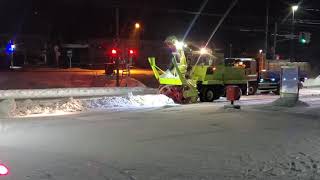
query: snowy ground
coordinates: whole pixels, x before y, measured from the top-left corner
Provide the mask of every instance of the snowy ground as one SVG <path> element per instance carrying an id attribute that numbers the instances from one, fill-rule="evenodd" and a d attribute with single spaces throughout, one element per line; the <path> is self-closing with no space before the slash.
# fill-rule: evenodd
<path id="1" fill-rule="evenodd" d="M 29 99 L 21 101 L 16 101 L 16 106 L 11 110 L 12 112 L 10 115 L 14 117 L 36 116 L 57 115 L 62 115 L 76 112 L 97 111 L 102 111 L 106 110 L 110 111 L 133 110 L 137 109 L 154 108 L 168 106 L 175 106 L 176 104 L 169 98 L 163 95 L 134 95 L 130 92 L 127 96 L 115 96 L 98 98 L 82 99 L 78 99 L 70 98 L 66 99 L 50 100 L 31 100 Z"/>
<path id="2" fill-rule="evenodd" d="M 247 96 L 239 103 L 243 105 L 241 110 L 222 109 L 222 106 L 227 103 L 223 98 L 220 102 L 173 106 L 167 106 L 155 108 L 114 111 L 96 111 L 70 115 L 46 117 L 37 117 L 18 119 L 1 119 L 0 154 L 0 163 L 6 164 L 11 169 L 9 177 L 0 177 L 4 180 L 28 179 L 33 180 L 53 179 L 60 180 L 85 180 L 89 179 L 100 180 L 112 179 L 121 180 L 160 180 L 164 179 L 183 180 L 209 180 L 213 179 L 226 180 L 253 180 L 260 179 L 299 180 L 320 179 L 320 130 L 320 96 L 305 96 L 300 99 L 306 102 L 310 105 L 292 108 L 274 107 L 267 104 L 277 97 L 272 95 L 264 96 Z M 136 107 L 153 105 L 158 100 L 145 104 L 135 104 L 145 97 L 126 97 L 117 99 L 96 99 L 91 101 L 94 107 L 114 108 L 114 101 L 121 107 L 131 106 Z M 64 109 L 64 105 L 58 104 L 59 108 Z"/>
<path id="3" fill-rule="evenodd" d="M 311 78 L 305 81 L 303 84 L 304 87 L 310 87 L 308 88 L 312 87 L 310 88 L 315 87 L 320 87 L 320 76 L 319 76 L 315 78 Z"/>
<path id="4" fill-rule="evenodd" d="M 301 180 L 320 179 L 320 132 L 320 89 L 301 89 L 300 94 L 301 103 L 296 107 L 290 108 L 274 106 L 271 103 L 280 97 L 271 94 L 267 95 L 243 96 L 237 104 L 241 105 L 241 110 L 226 109 L 222 107 L 229 103 L 224 97 L 213 103 L 202 103 L 186 105 L 177 105 L 170 99 L 162 95 L 132 95 L 124 96 L 80 99 L 38 100 L 17 101 L 13 112 L 14 118 L 0 118 L 0 163 L 6 164 L 10 169 L 10 175 L 0 178 L 4 180 L 26 179 L 35 180 L 51 179 L 64 180 L 85 180 L 89 179 L 100 180 L 112 179 L 129 180 L 171 179 L 176 180 L 209 180 L 213 179 L 226 180 L 253 180 L 258 179 Z"/>

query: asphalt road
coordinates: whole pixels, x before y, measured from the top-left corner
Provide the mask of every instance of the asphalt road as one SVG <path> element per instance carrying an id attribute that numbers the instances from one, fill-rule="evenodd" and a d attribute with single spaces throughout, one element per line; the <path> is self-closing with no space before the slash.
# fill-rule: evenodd
<path id="1" fill-rule="evenodd" d="M 10 167 L 10 174 L 0 179 L 7 180 L 22 180 L 26 179 L 35 180 L 51 179 L 58 180 L 104 180 L 108 179 L 149 180 L 172 179 L 176 180 L 195 179 L 212 179 L 226 180 L 235 179 L 320 179 L 320 130 L 320 109 L 316 102 L 310 107 L 303 106 L 290 109 L 270 106 L 265 104 L 257 105 L 257 99 L 247 99 L 248 102 L 255 101 L 255 105 L 245 106 L 240 110 L 223 109 L 221 103 L 207 103 L 152 109 L 145 109 L 115 112 L 110 111 L 98 112 L 90 112 L 79 114 L 59 116 L 15 119 L 1 119 L 0 154 L 0 162 Z M 304 101 L 320 102 L 320 98 L 308 97 Z"/>
<path id="2" fill-rule="evenodd" d="M 0 90 L 15 89 L 35 89 L 58 88 L 66 88 L 89 87 L 114 87 L 116 84 L 114 75 L 113 77 L 104 75 L 104 70 L 88 70 L 76 68 L 68 69 L 39 68 L 33 69 L 25 69 L 14 71 L 0 71 Z M 146 85 L 148 87 L 157 88 L 159 85 L 153 74 L 152 70 L 144 69 L 132 69 L 131 74 L 132 79 L 127 83 L 125 83 L 125 75 L 123 76 L 120 70 L 120 85 L 124 87 L 126 84 L 130 87 L 142 86 Z M 142 82 L 143 84 L 139 83 Z"/>

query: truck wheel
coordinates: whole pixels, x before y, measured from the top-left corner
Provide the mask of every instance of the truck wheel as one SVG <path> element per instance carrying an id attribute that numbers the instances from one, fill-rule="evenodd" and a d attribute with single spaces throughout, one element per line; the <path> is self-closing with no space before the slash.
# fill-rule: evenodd
<path id="1" fill-rule="evenodd" d="M 250 85 L 248 88 L 248 93 L 249 95 L 253 95 L 256 94 L 257 90 L 256 86 L 254 85 Z"/>
<path id="2" fill-rule="evenodd" d="M 201 103 L 202 102 L 212 102 L 217 99 L 219 99 L 219 94 L 218 96 L 216 91 L 215 93 L 215 90 L 212 88 L 204 88 L 200 96 Z"/>

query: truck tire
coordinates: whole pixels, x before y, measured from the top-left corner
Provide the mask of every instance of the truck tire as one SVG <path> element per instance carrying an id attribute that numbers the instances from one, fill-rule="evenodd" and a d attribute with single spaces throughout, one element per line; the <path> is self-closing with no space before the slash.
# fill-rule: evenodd
<path id="1" fill-rule="evenodd" d="M 248 95 L 255 95 L 257 91 L 257 86 L 253 84 L 250 84 L 248 88 Z"/>
<path id="2" fill-rule="evenodd" d="M 217 93 L 213 87 L 204 87 L 200 95 L 200 101 L 203 102 L 213 102 L 215 100 L 220 98 L 220 96 L 218 92 Z"/>

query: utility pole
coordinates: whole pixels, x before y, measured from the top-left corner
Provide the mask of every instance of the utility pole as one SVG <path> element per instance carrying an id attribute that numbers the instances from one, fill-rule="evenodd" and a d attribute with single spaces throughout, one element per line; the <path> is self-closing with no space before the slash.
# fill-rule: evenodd
<path id="1" fill-rule="evenodd" d="M 276 58 L 276 53 L 277 39 L 278 24 L 279 23 L 275 22 L 274 30 L 274 34 L 273 47 L 273 60 L 277 59 Z"/>
<path id="2" fill-rule="evenodd" d="M 265 47 L 264 47 L 265 49 L 265 53 L 267 56 L 268 52 L 268 41 L 269 25 L 269 0 L 266 0 L 266 20 L 265 35 Z"/>
<path id="3" fill-rule="evenodd" d="M 119 9 L 117 6 L 116 10 L 115 14 L 116 13 L 115 19 L 116 20 L 115 24 L 116 22 L 116 40 L 118 44 L 119 47 Z M 116 85 L 118 87 L 120 86 L 119 77 L 119 63 L 120 57 L 117 57 L 116 60 Z"/>
<path id="4" fill-rule="evenodd" d="M 293 13 L 291 27 L 291 34 L 290 38 L 291 36 L 290 47 L 290 61 L 292 62 L 294 58 L 294 20 L 295 22 L 294 17 L 294 10 Z"/>

